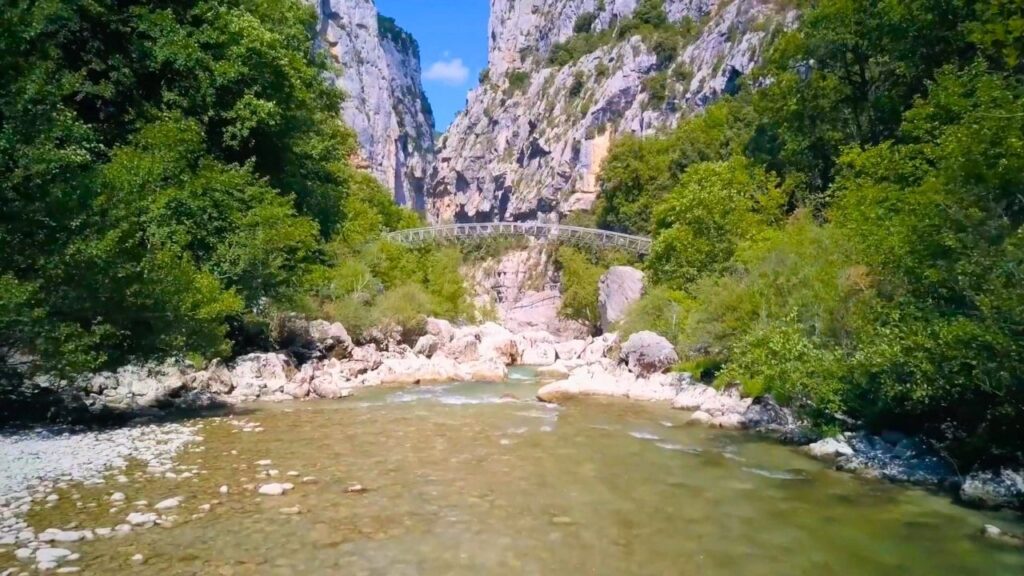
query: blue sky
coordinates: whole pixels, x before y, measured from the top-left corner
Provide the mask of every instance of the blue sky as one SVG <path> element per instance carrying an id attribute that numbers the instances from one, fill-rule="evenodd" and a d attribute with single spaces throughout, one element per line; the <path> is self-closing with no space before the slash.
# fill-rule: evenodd
<path id="1" fill-rule="evenodd" d="M 423 85 L 435 113 L 437 130 L 444 131 L 464 105 L 468 91 L 478 84 L 478 74 L 487 66 L 487 43 L 489 8 L 489 0 L 376 0 L 378 12 L 396 19 L 398 25 L 412 33 L 420 45 L 423 73 Z"/>

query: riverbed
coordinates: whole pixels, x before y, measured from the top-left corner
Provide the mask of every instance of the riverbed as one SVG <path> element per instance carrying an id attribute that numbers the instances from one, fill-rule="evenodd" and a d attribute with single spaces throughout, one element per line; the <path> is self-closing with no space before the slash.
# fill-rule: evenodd
<path id="1" fill-rule="evenodd" d="M 35 530 L 116 527 L 131 511 L 151 512 L 157 502 L 180 498 L 180 505 L 159 512 L 163 526 L 137 527 L 126 535 L 65 544 L 82 557 L 61 565 L 79 567 L 84 574 L 388 574 L 812 575 L 1016 575 L 1024 573 L 1024 553 L 979 536 L 981 525 L 993 522 L 1010 531 L 1024 531 L 1018 516 L 974 511 L 953 505 L 947 497 L 836 472 L 793 449 L 753 435 L 684 425 L 688 414 L 660 405 L 605 399 L 579 399 L 561 407 L 535 402 L 537 384 L 529 371 L 516 369 L 506 383 L 368 389 L 346 400 L 243 405 L 231 414 L 209 415 L 182 422 L 203 439 L 180 452 L 167 472 L 136 462 L 108 474 L 103 485 L 67 484 L 53 501 L 37 500 L 25 518 Z M 0 569 L 32 566 L 14 559 L 14 546 L 0 546 Z M 258 488 L 271 482 L 295 485 L 281 496 L 259 495 Z M 123 504 L 109 501 L 115 491 L 126 495 Z"/>

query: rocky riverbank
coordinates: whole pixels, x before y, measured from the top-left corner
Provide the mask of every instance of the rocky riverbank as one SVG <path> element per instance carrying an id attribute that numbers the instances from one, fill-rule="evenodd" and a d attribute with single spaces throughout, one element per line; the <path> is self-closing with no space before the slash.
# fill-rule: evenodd
<path id="1" fill-rule="evenodd" d="M 229 405 L 252 401 L 274 401 L 348 397 L 362 387 L 460 381 L 502 381 L 511 365 L 534 365 L 548 382 L 536 396 L 544 402 L 559 402 L 571 397 L 592 395 L 671 403 L 674 408 L 691 412 L 688 420 L 693 424 L 771 434 L 783 441 L 801 445 L 806 454 L 833 463 L 837 469 L 884 480 L 936 487 L 956 493 L 962 502 L 976 506 L 1024 510 L 1024 475 L 1018 470 L 978 470 L 963 475 L 924 441 L 891 432 L 876 436 L 858 430 L 830 438 L 818 438 L 794 413 L 767 396 L 743 398 L 737 385 L 720 390 L 694 381 L 689 374 L 668 372 L 679 361 L 670 342 L 655 333 L 638 332 L 622 342 L 615 332 L 584 339 L 561 339 L 543 331 L 512 332 L 497 324 L 457 327 L 444 320 L 430 319 L 413 343 L 403 342 L 400 333 L 382 335 L 356 346 L 341 323 L 295 320 L 287 326 L 289 347 L 276 352 L 249 354 L 228 362 L 215 361 L 200 371 L 185 362 L 170 362 L 156 366 L 132 366 L 83 378 L 70 386 L 93 413 L 116 411 L 133 414 L 154 414 L 165 408 Z"/>

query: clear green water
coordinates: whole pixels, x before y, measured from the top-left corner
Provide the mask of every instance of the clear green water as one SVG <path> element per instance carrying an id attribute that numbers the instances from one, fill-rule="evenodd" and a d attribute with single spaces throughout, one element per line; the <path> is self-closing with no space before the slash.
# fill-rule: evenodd
<path id="1" fill-rule="evenodd" d="M 580 400 L 558 409 L 532 402 L 537 383 L 521 379 L 510 383 L 371 390 L 347 400 L 248 406 L 244 417 L 261 423 L 262 433 L 241 433 L 227 420 L 207 420 L 203 429 L 205 451 L 182 455 L 181 461 L 207 471 L 194 480 L 148 480 L 124 488 L 129 500 L 187 496 L 179 516 L 188 516 L 200 504 L 220 499 L 208 515 L 167 529 L 156 527 L 123 538 L 83 543 L 81 567 L 89 574 L 329 574 L 432 575 L 439 574 L 776 575 L 1024 575 L 1024 553 L 983 540 L 976 532 L 984 522 L 996 522 L 1008 529 L 1021 530 L 1014 517 L 985 514 L 953 506 L 946 498 L 837 473 L 791 449 L 747 435 L 682 426 L 687 415 L 662 406 L 605 400 Z M 241 485 L 257 481 L 255 460 L 273 459 L 273 468 L 317 477 L 317 484 L 301 484 L 282 497 L 261 497 Z M 34 524 L 79 519 L 83 526 L 112 525 L 126 514 L 109 515 L 103 506 L 86 514 L 57 509 L 37 512 Z M 84 500 L 103 498 L 109 487 L 80 491 Z M 345 492 L 353 482 L 370 489 L 364 493 Z M 279 509 L 300 506 L 302 514 L 286 516 Z M 128 559 L 140 552 L 147 560 L 136 567 Z M 232 486 L 230 495 L 217 494 L 221 483 Z M 522 400 L 497 402 L 502 394 L 512 394 Z"/>

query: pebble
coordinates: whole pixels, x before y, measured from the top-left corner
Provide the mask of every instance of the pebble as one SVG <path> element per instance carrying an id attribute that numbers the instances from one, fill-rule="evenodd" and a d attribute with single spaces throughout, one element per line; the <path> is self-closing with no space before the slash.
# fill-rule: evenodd
<path id="1" fill-rule="evenodd" d="M 145 525 L 155 523 L 160 517 L 155 513 L 143 513 L 135 512 L 128 515 L 126 519 L 127 523 L 133 526 Z"/>
<path id="2" fill-rule="evenodd" d="M 42 548 L 35 552 L 35 560 L 40 563 L 49 562 L 59 562 L 72 555 L 72 551 L 62 548 Z"/>
<path id="3" fill-rule="evenodd" d="M 66 574 L 77 573 L 81 571 L 81 568 L 77 567 L 67 566 L 69 567 L 62 567 L 57 569 L 55 573 L 62 574 Z"/>
<path id="4" fill-rule="evenodd" d="M 345 489 L 345 492 L 350 493 L 362 493 L 368 491 L 365 487 L 360 484 L 352 484 Z"/>
<path id="5" fill-rule="evenodd" d="M 278 496 L 283 494 L 286 490 L 285 485 L 276 483 L 261 485 L 258 490 L 259 494 L 271 496 Z"/>
<path id="6" fill-rule="evenodd" d="M 176 497 L 174 498 L 169 498 L 158 503 L 153 507 L 157 510 L 166 510 L 178 507 L 181 503 L 181 497 Z"/>
<path id="7" fill-rule="evenodd" d="M 264 460 L 260 460 L 254 463 L 257 465 L 260 466 L 269 466 L 272 464 L 272 460 L 266 459 Z"/>
<path id="8" fill-rule="evenodd" d="M 145 559 L 143 555 L 141 554 L 136 554 L 131 557 L 131 562 L 135 564 L 140 564 L 144 563 Z"/>
<path id="9" fill-rule="evenodd" d="M 229 487 L 226 485 L 222 485 L 219 489 L 219 493 L 222 494 L 227 494 L 229 491 Z"/>
<path id="10" fill-rule="evenodd" d="M 288 471 L 286 475 L 290 477 L 297 477 L 300 475 L 299 472 L 295 471 Z"/>
<path id="11" fill-rule="evenodd" d="M 564 516 L 557 516 L 552 518 L 552 523 L 558 525 L 569 525 L 574 523 L 570 517 Z"/>
<path id="12" fill-rule="evenodd" d="M 317 482 L 317 478 L 312 476 L 308 476 L 302 478 L 301 482 L 305 484 L 315 483 Z"/>
<path id="13" fill-rule="evenodd" d="M 48 502 L 54 502 L 59 500 L 60 499 L 59 495 L 55 494 L 50 494 L 44 499 Z"/>
<path id="14" fill-rule="evenodd" d="M 288 507 L 279 509 L 280 513 L 287 515 L 296 515 L 301 513 L 301 510 L 299 506 L 294 506 L 292 507 Z"/>

